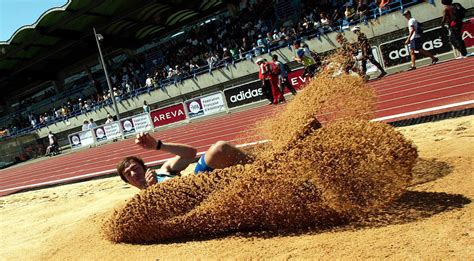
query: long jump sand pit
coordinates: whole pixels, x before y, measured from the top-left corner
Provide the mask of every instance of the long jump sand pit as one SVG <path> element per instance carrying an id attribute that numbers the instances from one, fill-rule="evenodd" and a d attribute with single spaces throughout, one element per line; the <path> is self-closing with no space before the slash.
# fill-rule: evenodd
<path id="1" fill-rule="evenodd" d="M 144 237 L 147 244 L 111 243 L 110 231 L 105 229 L 115 208 L 123 211 L 132 198 L 141 200 L 151 193 L 143 192 L 137 197 L 138 190 L 123 184 L 119 178 L 111 178 L 23 193 L 0 198 L 0 240 L 1 244 L 0 257 L 7 260 L 28 259 L 141 259 L 145 260 L 168 259 L 277 258 L 281 259 L 299 258 L 440 258 L 463 259 L 473 256 L 473 207 L 470 200 L 474 197 L 472 172 L 474 144 L 474 116 L 461 118 L 397 129 L 404 135 L 401 141 L 410 140 L 417 146 L 419 156 L 408 180 L 403 176 L 406 171 L 403 166 L 413 164 L 402 159 L 400 170 L 386 176 L 401 184 L 395 186 L 383 184 L 379 178 L 371 179 L 360 176 L 352 177 L 357 186 L 352 186 L 343 178 L 334 180 L 343 188 L 349 188 L 352 193 L 344 193 L 336 188 L 330 190 L 330 195 L 343 195 L 338 199 L 318 192 L 311 199 L 327 199 L 322 206 L 336 211 L 342 219 L 333 220 L 333 213 L 322 213 L 314 223 L 290 224 L 284 218 L 275 223 L 269 216 L 278 216 L 278 209 L 271 207 L 278 204 L 291 210 L 284 200 L 280 201 L 283 186 L 274 183 L 276 193 L 272 194 L 267 182 L 259 180 L 268 193 L 274 205 L 267 207 L 270 215 L 255 206 L 232 210 L 231 204 L 222 203 L 204 207 L 179 221 L 211 226 L 213 229 L 199 231 L 200 240 L 194 240 L 172 237 L 171 241 L 153 237 Z M 371 95 L 362 95 L 361 83 L 353 82 L 348 86 L 355 86 L 352 94 L 339 92 L 342 96 L 324 95 L 324 90 L 318 92 L 318 97 L 307 96 L 299 100 L 302 108 L 318 99 L 315 105 L 331 102 L 329 106 L 313 109 L 319 112 L 324 108 L 329 112 L 341 111 L 339 117 L 350 118 L 370 109 Z M 288 121 L 295 126 L 302 126 L 293 133 L 288 130 L 286 135 L 272 137 L 272 153 L 262 152 L 262 159 L 278 156 L 281 151 L 292 151 L 298 154 L 301 138 L 325 129 L 312 129 L 311 112 Z M 216 218 L 206 224 L 206 218 L 218 213 L 231 215 L 245 212 L 252 214 L 251 218 L 240 217 Z M 254 191 L 253 197 L 243 199 L 259 199 L 254 195 L 260 190 L 251 188 L 238 191 L 239 197 L 229 197 L 227 202 L 239 200 L 249 191 Z M 383 165 L 387 158 L 377 161 L 376 157 L 371 159 L 374 163 L 367 167 L 367 173 L 380 173 L 370 167 Z M 229 220 L 247 222 L 244 230 L 235 229 L 235 223 L 228 228 Z M 359 95 L 352 106 L 339 97 Z M 125 241 L 142 243 L 141 237 L 130 240 L 112 236 L 112 241 Z M 260 227 L 250 226 L 257 217 L 268 224 Z M 281 167 L 262 162 L 266 169 L 277 172 Z M 369 189 L 360 189 L 360 184 L 372 186 L 375 195 L 370 198 Z M 154 227 L 145 225 L 142 234 L 153 234 Z M 408 141 L 401 151 L 413 156 Z M 266 122 L 271 130 L 284 131 L 271 122 Z M 388 186 L 389 193 L 373 187 L 380 185 Z M 308 222 L 304 216 L 295 216 L 297 222 Z M 156 206 L 162 206 L 163 202 L 150 197 Z M 160 235 L 177 233 L 177 231 L 160 231 Z M 286 179 L 280 179 L 289 186 L 296 184 Z M 340 110 L 344 104 L 353 109 L 348 111 Z M 385 154 L 376 150 L 371 150 L 374 156 Z M 396 155 L 392 155 L 391 167 L 397 160 Z M 362 211 L 362 206 L 369 206 L 372 211 Z M 148 216 L 143 222 L 157 222 Z M 253 185 L 241 181 L 236 186 Z M 396 133 L 387 140 L 399 139 Z M 338 142 L 343 145 L 350 136 Z M 282 224 L 291 229 L 278 229 Z M 136 221 L 133 215 L 130 219 L 131 225 Z M 167 206 L 176 213 L 177 207 Z M 325 146 L 323 141 L 315 151 Z M 127 215 L 119 215 L 123 222 Z M 364 199 L 359 202 L 354 194 Z M 144 211 L 156 211 L 146 207 Z M 197 229 L 191 224 L 188 228 Z M 300 206 L 293 206 L 296 211 Z M 378 142 L 389 142 L 383 139 Z"/>

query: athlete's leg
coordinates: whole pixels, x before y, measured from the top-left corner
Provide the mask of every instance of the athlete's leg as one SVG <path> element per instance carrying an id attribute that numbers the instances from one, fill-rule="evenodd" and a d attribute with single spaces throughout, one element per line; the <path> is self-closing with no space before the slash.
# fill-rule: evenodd
<path id="1" fill-rule="evenodd" d="M 228 167 L 233 165 L 240 164 L 245 164 L 251 162 L 253 159 L 253 157 L 242 150 L 231 144 L 227 142 L 223 141 L 218 141 L 207 150 L 205 154 L 205 162 L 210 168 L 215 169 L 220 169 Z"/>

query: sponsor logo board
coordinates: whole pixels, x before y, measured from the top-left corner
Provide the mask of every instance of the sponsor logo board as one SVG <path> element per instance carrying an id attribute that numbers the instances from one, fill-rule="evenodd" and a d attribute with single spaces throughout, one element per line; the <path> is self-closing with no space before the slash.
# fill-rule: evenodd
<path id="1" fill-rule="evenodd" d="M 143 114 L 139 115 L 132 117 L 132 121 L 135 128 L 136 133 L 146 131 L 152 129 L 152 126 L 150 121 L 150 117 L 146 114 Z"/>
<path id="2" fill-rule="evenodd" d="M 170 106 L 160 109 L 155 110 L 150 112 L 150 116 L 152 120 L 153 124 L 155 128 L 169 124 L 181 121 L 186 119 L 186 116 L 184 106 L 182 103 Z"/>
<path id="3" fill-rule="evenodd" d="M 188 101 L 185 103 L 188 110 L 188 117 L 193 118 L 209 115 L 221 112 L 226 110 L 223 97 L 221 93 L 217 93 L 198 98 Z"/>
<path id="4" fill-rule="evenodd" d="M 120 122 L 124 135 L 129 135 L 150 130 L 152 125 L 151 124 L 149 116 L 146 114 L 140 114 L 135 116 L 123 119 Z"/>
<path id="5" fill-rule="evenodd" d="M 94 128 L 93 131 L 94 134 L 97 142 L 102 142 L 110 140 L 116 139 L 122 136 L 120 129 L 120 126 L 118 122 L 114 122 Z"/>
<path id="6" fill-rule="evenodd" d="M 232 108 L 251 103 L 259 101 L 265 99 L 262 89 L 262 84 L 260 80 L 259 80 L 224 90 L 224 94 L 228 108 Z"/>
<path id="7" fill-rule="evenodd" d="M 382 58 L 385 65 L 385 67 L 389 67 L 411 62 L 410 61 L 410 52 L 409 47 L 405 44 L 406 36 L 380 45 L 380 49 L 382 54 Z M 435 28 L 424 32 L 421 38 L 422 44 L 423 49 L 430 52 L 435 55 L 452 51 L 451 45 L 445 29 L 441 28 Z M 417 59 L 424 58 L 420 53 L 416 54 Z"/>
<path id="8" fill-rule="evenodd" d="M 309 79 L 305 77 L 302 77 L 303 73 L 304 73 L 304 69 L 299 69 L 288 73 L 288 78 L 291 84 L 295 89 L 300 90 L 304 85 L 306 83 L 310 80 Z M 290 91 L 285 88 L 285 93 L 289 92 Z"/>
<path id="9" fill-rule="evenodd" d="M 464 41 L 467 48 L 470 47 L 474 46 L 474 18 L 472 18 L 464 22 L 462 29 L 462 38 Z"/>
<path id="10" fill-rule="evenodd" d="M 110 140 L 116 139 L 121 137 L 122 135 L 121 131 L 120 130 L 120 126 L 118 122 L 113 122 L 103 126 L 107 139 Z"/>
<path id="11" fill-rule="evenodd" d="M 193 118 L 205 115 L 204 114 L 204 109 L 202 103 L 201 98 L 197 98 L 190 101 L 186 101 L 186 109 L 187 107 L 189 117 L 192 118 Z"/>
<path id="12" fill-rule="evenodd" d="M 76 133 L 69 135 L 69 139 L 72 149 L 75 149 L 94 144 L 94 138 L 92 132 L 93 131 L 87 130 L 89 131 L 84 131 Z"/>
<path id="13" fill-rule="evenodd" d="M 127 118 L 120 121 L 121 123 L 124 134 L 125 135 L 133 134 L 137 131 L 135 131 L 135 127 L 133 122 L 131 118 Z"/>
<path id="14" fill-rule="evenodd" d="M 107 135 L 106 137 L 105 131 L 103 126 L 99 127 L 98 127 L 93 130 L 96 137 L 96 141 L 99 142 L 108 140 L 107 139 Z"/>

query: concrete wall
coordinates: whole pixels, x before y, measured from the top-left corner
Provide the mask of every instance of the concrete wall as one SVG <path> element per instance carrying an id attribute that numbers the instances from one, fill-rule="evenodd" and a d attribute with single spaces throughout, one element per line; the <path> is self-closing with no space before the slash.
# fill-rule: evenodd
<path id="1" fill-rule="evenodd" d="M 145 100 L 155 108 L 185 100 L 200 95 L 229 87 L 233 85 L 257 78 L 258 67 L 254 64 L 254 60 L 242 61 L 234 65 L 230 65 L 226 68 L 215 70 L 210 74 L 208 73 L 200 75 L 195 79 L 189 79 L 176 85 L 167 86 L 164 90 L 156 90 L 148 94 L 144 94 L 136 98 L 123 101 L 118 104 L 118 108 L 123 117 L 141 112 L 141 107 Z M 361 24 L 361 30 L 370 38 L 375 46 L 382 42 L 399 37 L 403 35 L 407 35 L 407 20 L 402 16 L 400 12 L 394 12 L 383 16 L 375 20 L 371 20 L 368 25 Z M 105 120 L 107 113 L 114 114 L 112 108 L 108 107 L 70 119 L 66 122 L 62 122 L 40 129 L 37 134 L 41 137 L 45 137 L 51 129 L 54 133 L 59 133 L 67 131 L 69 133 L 79 130 L 83 120 L 91 118 L 100 123 Z M 439 26 L 439 23 L 443 8 L 441 4 L 437 2 L 436 6 L 426 3 L 420 4 L 409 8 L 415 18 L 421 22 L 432 21 L 433 26 L 427 26 L 430 27 Z M 306 42 L 311 48 L 321 53 L 331 50 L 337 47 L 335 39 L 337 33 L 330 33 L 323 36 L 319 39 L 315 38 Z M 292 50 L 288 48 L 282 48 L 272 53 L 279 55 L 281 61 L 291 62 L 294 55 Z M 474 7 L 474 0 L 458 0 L 466 9 Z M 355 35 L 349 31 L 345 31 L 346 37 L 351 40 L 355 40 Z M 262 56 L 269 59 L 268 53 Z"/>

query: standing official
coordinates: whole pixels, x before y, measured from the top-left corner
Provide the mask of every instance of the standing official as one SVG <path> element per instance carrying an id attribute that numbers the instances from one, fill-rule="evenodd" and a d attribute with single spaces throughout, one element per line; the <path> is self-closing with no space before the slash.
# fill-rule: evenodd
<path id="1" fill-rule="evenodd" d="M 434 55 L 427 51 L 422 48 L 422 44 L 423 44 L 421 36 L 422 31 L 420 26 L 417 20 L 412 17 L 411 13 L 408 9 L 403 12 L 404 17 L 408 20 L 409 35 L 405 43 L 407 45 L 409 44 L 411 60 L 411 67 L 407 70 L 411 71 L 416 69 L 416 55 L 415 51 L 417 51 L 426 57 L 430 57 L 432 61 L 432 65 L 436 64 L 439 59 L 433 56 Z"/>
<path id="2" fill-rule="evenodd" d="M 280 70 L 279 79 L 279 83 L 282 94 L 284 94 L 285 87 L 295 96 L 297 92 L 290 82 L 288 76 L 289 69 L 287 65 L 282 63 L 278 61 L 278 56 L 276 55 L 272 55 L 272 59 L 274 63 L 278 66 Z"/>
<path id="3" fill-rule="evenodd" d="M 381 71 L 381 74 L 377 78 L 381 78 L 387 74 L 386 72 L 380 64 L 381 63 L 377 62 L 372 53 L 372 49 L 368 40 L 365 34 L 360 31 L 360 27 L 359 26 L 355 26 L 350 30 L 357 35 L 357 41 L 359 46 L 358 46 L 362 53 L 362 61 L 361 59 L 362 66 L 362 70 L 360 74 L 364 79 L 366 77 L 367 67 L 367 59 Z"/>
<path id="4" fill-rule="evenodd" d="M 258 58 L 256 61 L 257 66 L 258 64 L 259 70 L 259 79 L 261 80 L 262 84 L 262 90 L 264 95 L 267 100 L 269 100 L 269 104 L 273 104 L 274 96 L 273 98 L 272 92 L 269 74 L 270 74 L 267 64 L 266 60 L 263 58 Z"/>

